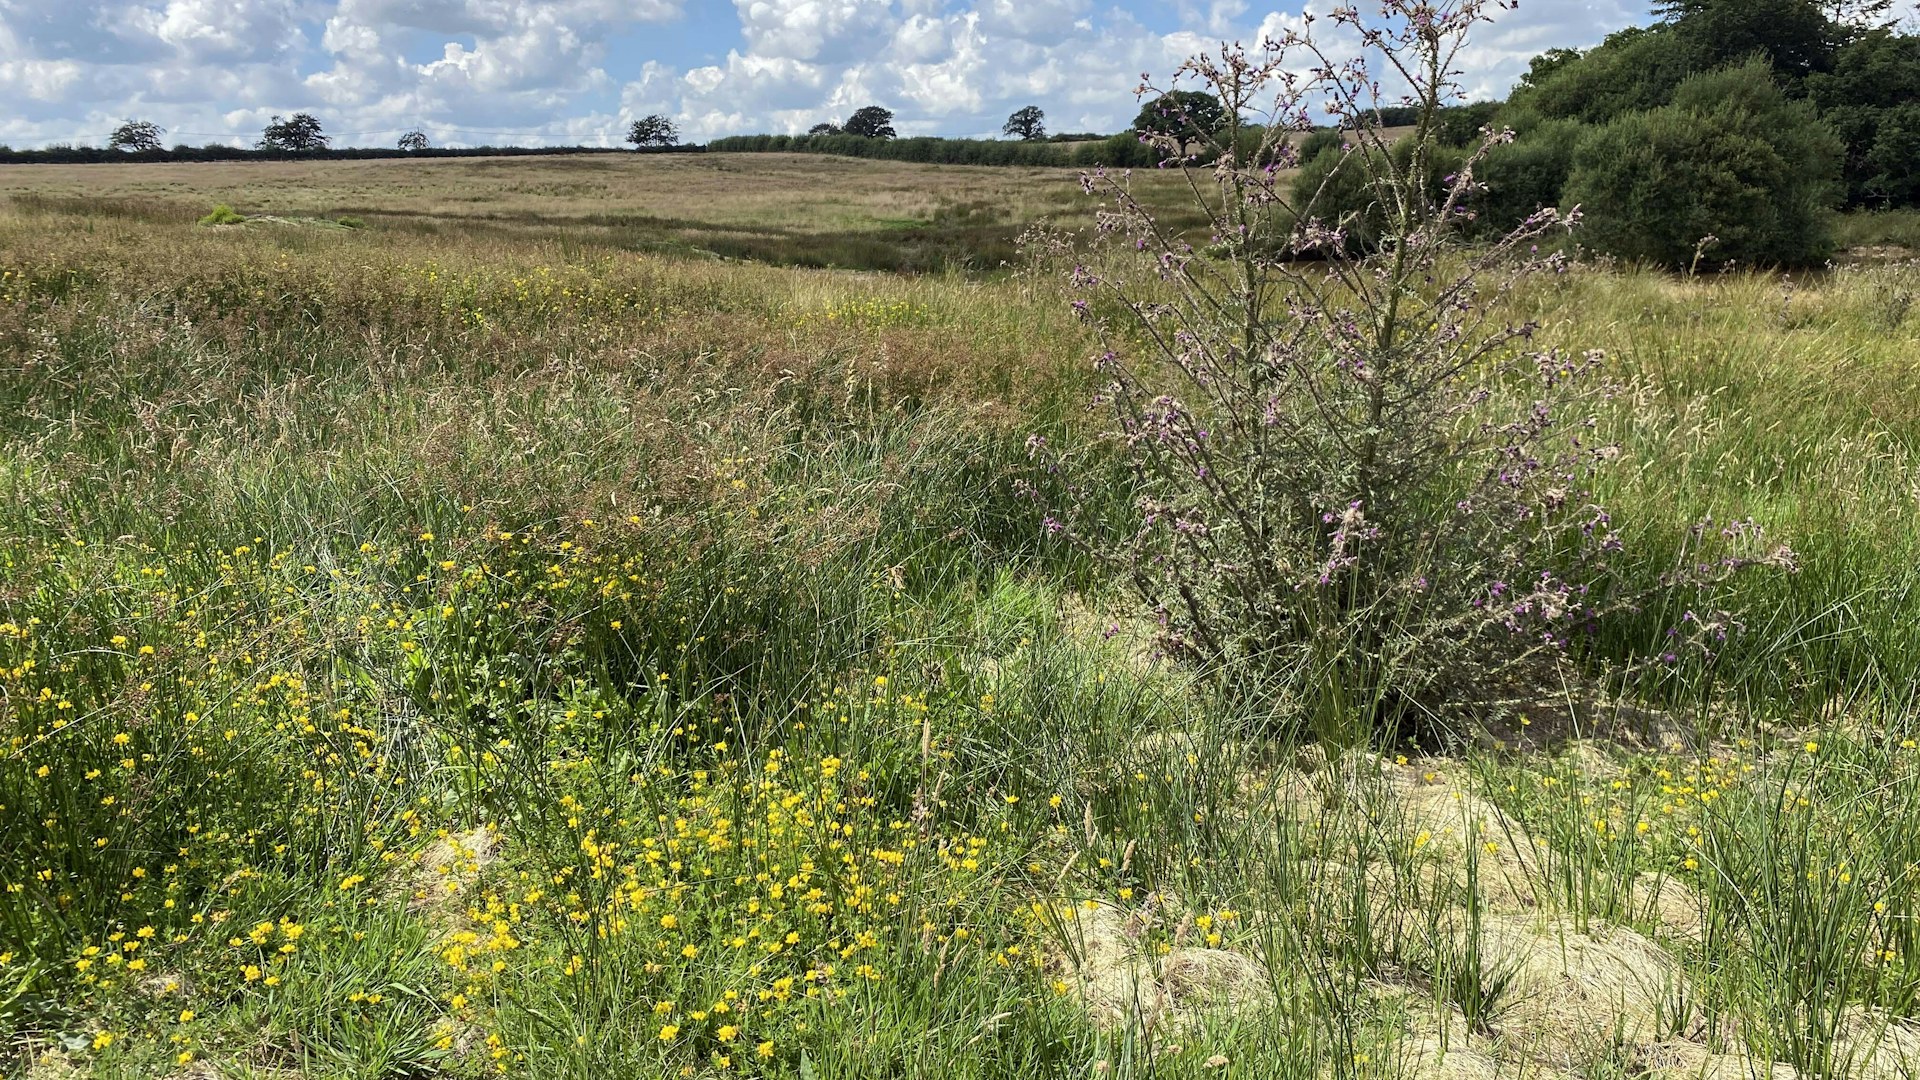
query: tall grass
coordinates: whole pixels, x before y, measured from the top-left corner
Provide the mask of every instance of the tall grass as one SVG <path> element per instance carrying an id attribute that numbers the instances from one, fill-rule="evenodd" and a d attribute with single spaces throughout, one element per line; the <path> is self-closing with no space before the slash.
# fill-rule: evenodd
<path id="1" fill-rule="evenodd" d="M 1669 620 L 1652 611 L 1530 704 L 1503 748 L 1326 748 L 1272 742 L 1275 720 L 1154 656 L 1148 631 L 1073 550 L 1049 540 L 1014 484 L 1035 478 L 1026 439 L 1084 440 L 1087 342 L 1044 281 L 850 275 L 644 256 L 551 238 L 249 228 L 36 211 L 0 219 L 0 902 L 0 1072 L 113 1076 L 1417 1076 L 1450 1068 L 1638 1076 L 1682 1052 L 1837 1076 L 1895 1069 L 1915 1016 L 1913 657 L 1913 369 L 1903 350 L 1905 270 L 1694 282 L 1584 269 L 1554 286 L 1552 339 L 1606 349 L 1633 387 L 1611 418 L 1630 450 L 1615 516 L 1658 536 L 1701 515 L 1752 515 L 1801 553 L 1803 571 L 1756 586 L 1748 626 L 1712 668 L 1624 686 L 1641 739 L 1581 741 L 1607 673 L 1647 651 Z"/>

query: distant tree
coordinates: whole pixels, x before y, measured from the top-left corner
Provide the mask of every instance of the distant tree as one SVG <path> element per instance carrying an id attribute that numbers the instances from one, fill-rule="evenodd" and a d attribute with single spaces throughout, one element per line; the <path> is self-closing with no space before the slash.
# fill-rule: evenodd
<path id="1" fill-rule="evenodd" d="M 1806 82 L 1809 95 L 1846 144 L 1845 175 L 1849 190 L 1849 202 L 1855 205 L 1912 205 L 1920 201 L 1920 154 L 1909 150 L 1920 124 L 1920 37 L 1877 31 L 1863 34 L 1837 52 L 1833 72 L 1815 75 Z"/>
<path id="2" fill-rule="evenodd" d="M 1226 126 L 1227 115 L 1218 98 L 1206 92 L 1175 90 L 1146 103 L 1133 121 L 1132 128 L 1138 133 L 1181 138 L 1188 142 L 1206 139 Z"/>
<path id="3" fill-rule="evenodd" d="M 1742 62 L 1754 53 L 1764 54 L 1777 72 L 1791 80 L 1831 69 L 1836 49 L 1848 38 L 1845 30 L 1828 17 L 1820 0 L 1656 0 L 1653 10 L 1675 29 L 1686 48 L 1691 72 L 1701 72 Z"/>
<path id="4" fill-rule="evenodd" d="M 891 139 L 896 137 L 896 132 L 892 124 L 894 115 L 892 111 L 876 105 L 870 105 L 857 110 L 843 125 L 845 133 L 873 139 Z"/>
<path id="5" fill-rule="evenodd" d="M 1610 34 L 1599 46 L 1578 55 L 1568 50 L 1554 50 L 1537 57 L 1509 100 L 1516 106 L 1523 106 L 1548 119 L 1573 119 L 1588 123 L 1603 123 L 1628 112 L 1657 108 L 1667 103 L 1676 85 L 1692 71 L 1686 43 L 1675 28 L 1664 23 L 1648 27 L 1632 27 Z"/>
<path id="6" fill-rule="evenodd" d="M 1004 134 L 1026 141 L 1035 141 L 1045 139 L 1044 113 L 1039 107 L 1030 105 L 1011 113 L 1002 130 Z"/>
<path id="7" fill-rule="evenodd" d="M 1560 69 L 1581 59 L 1582 53 L 1576 49 L 1555 47 L 1530 59 L 1528 71 L 1521 76 L 1519 81 L 1522 86 L 1536 87 L 1547 81 Z"/>
<path id="8" fill-rule="evenodd" d="M 823 135 L 838 135 L 843 134 L 843 129 L 837 124 L 824 122 L 816 124 L 808 130 L 808 134 L 816 136 Z"/>
<path id="9" fill-rule="evenodd" d="M 323 134 L 320 121 L 310 113 L 300 112 L 283 119 L 277 113 L 264 129 L 258 148 L 264 150 L 288 152 L 308 152 L 327 149 L 330 140 Z"/>
<path id="10" fill-rule="evenodd" d="M 400 137 L 397 144 L 399 149 L 410 152 L 415 152 L 427 149 L 430 144 L 428 136 L 422 131 L 415 129 L 407 132 Z"/>
<path id="11" fill-rule="evenodd" d="M 660 114 L 653 114 L 633 121 L 627 135 L 627 141 L 632 143 L 638 148 L 675 146 L 679 140 L 679 134 L 672 120 Z"/>
<path id="12" fill-rule="evenodd" d="M 161 139 L 164 130 L 150 121 L 127 120 L 114 130 L 109 139 L 109 148 L 131 152 L 160 150 L 162 146 Z"/>

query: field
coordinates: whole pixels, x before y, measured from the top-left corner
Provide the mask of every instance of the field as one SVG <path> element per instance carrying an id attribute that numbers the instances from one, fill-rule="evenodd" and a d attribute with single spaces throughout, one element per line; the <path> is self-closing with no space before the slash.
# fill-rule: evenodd
<path id="1" fill-rule="evenodd" d="M 690 158 L 57 167 L 0 171 L 0 963 L 0 1073 L 33 1077 L 1509 1077 L 1907 1077 L 1920 1069 L 1920 311 L 1908 220 L 1847 222 L 1872 257 L 1790 279 L 1752 272 L 1698 280 L 1584 263 L 1501 301 L 1553 346 L 1602 350 L 1621 385 L 1602 424 L 1624 454 L 1603 495 L 1633 554 L 1624 574 L 1655 583 L 1677 563 L 1695 521 L 1752 518 L 1798 553 L 1799 570 L 1744 579 L 1741 626 L 1711 662 L 1633 677 L 1678 612 L 1640 610 L 1555 671 L 1499 726 L 1392 744 L 1323 740 L 1156 653 L 1149 620 L 1086 553 L 1051 536 L 1016 485 L 1036 474 L 1029 438 L 1098 449 L 1091 336 L 1070 310 L 1061 267 L 1022 257 L 1012 239 L 1037 219 L 1083 229 L 1095 210 L 1074 176 L 761 155 Z M 1109 460 L 1100 485 L 1124 503 L 1130 476 Z M 1172 207 L 1176 180 L 1149 176 L 1148 201 Z M 196 224 L 219 201 L 253 220 Z"/>
<path id="2" fill-rule="evenodd" d="M 988 271 L 1015 257 L 1011 240 L 1028 221 L 1086 209 L 1077 174 L 1067 170 L 938 167 L 787 154 L 561 158 L 533 166 L 512 158 L 429 161 L 382 160 L 332 163 L 321 169 L 299 162 L 19 167 L 0 175 L 0 195 L 56 210 L 62 206 L 183 223 L 199 218 L 216 202 L 229 202 L 257 214 L 347 217 L 411 236 L 454 235 L 464 243 L 499 239 L 748 259 L 806 266 L 927 271 L 955 264 Z M 1150 177 L 1142 183 L 1170 193 L 1172 178 Z"/>

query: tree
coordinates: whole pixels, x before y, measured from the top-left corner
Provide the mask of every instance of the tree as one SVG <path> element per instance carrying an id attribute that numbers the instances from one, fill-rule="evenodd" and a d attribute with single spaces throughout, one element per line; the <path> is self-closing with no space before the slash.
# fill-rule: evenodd
<path id="1" fill-rule="evenodd" d="M 1794 81 L 1817 71 L 1831 70 L 1836 49 L 1847 39 L 1846 30 L 1829 19 L 1818 0 L 1663 0 L 1654 7 L 1675 29 L 1687 53 L 1692 72 L 1706 71 L 1740 62 L 1756 53 L 1764 55 L 1779 74 Z"/>
<path id="2" fill-rule="evenodd" d="M 894 115 L 892 111 L 876 105 L 869 105 L 856 111 L 844 124 L 845 133 L 873 139 L 891 139 L 897 136 L 892 123 Z"/>
<path id="3" fill-rule="evenodd" d="M 1225 111 L 1216 95 L 1200 91 L 1173 90 L 1144 104 L 1132 124 L 1132 129 L 1144 135 L 1155 135 L 1189 142 L 1205 140 L 1225 127 L 1228 119 Z"/>
<path id="4" fill-rule="evenodd" d="M 1624 115 L 1588 134 L 1577 149 L 1563 200 L 1585 208 L 1584 240 L 1606 253 L 1676 269 L 1689 268 L 1698 256 L 1711 265 L 1732 263 L 1803 267 L 1823 261 L 1833 248 L 1825 213 L 1839 196 L 1840 141 L 1806 101 L 1790 100 L 1775 82 L 1767 61 L 1757 58 L 1747 64 L 1693 77 L 1677 88 L 1671 106 Z"/>
<path id="5" fill-rule="evenodd" d="M 1529 70 L 1521 76 L 1519 81 L 1522 86 L 1537 87 L 1552 78 L 1554 74 L 1563 68 L 1580 60 L 1583 54 L 1577 49 L 1556 47 L 1533 57 L 1529 63 Z"/>
<path id="6" fill-rule="evenodd" d="M 843 134 L 843 130 L 839 125 L 827 122 L 823 122 L 814 125 L 807 133 L 812 136 L 835 135 Z"/>
<path id="7" fill-rule="evenodd" d="M 155 151 L 162 149 L 161 137 L 164 129 L 149 121 L 127 120 L 114 130 L 109 139 L 109 148 L 130 152 Z"/>
<path id="8" fill-rule="evenodd" d="M 1602 44 L 1582 54 L 1569 55 L 1566 50 L 1554 50 L 1533 59 L 1529 72 L 1511 96 L 1511 103 L 1533 110 L 1545 119 L 1571 119 L 1600 124 L 1628 112 L 1657 108 L 1667 103 L 1674 89 L 1691 70 L 1687 47 L 1674 27 L 1658 23 L 1651 28 L 1632 27 L 1609 35 Z"/>
<path id="9" fill-rule="evenodd" d="M 1822 0 L 1821 5 L 1823 12 L 1830 21 L 1854 31 L 1884 30 L 1896 24 L 1897 20 L 1890 16 L 1894 0 Z"/>
<path id="10" fill-rule="evenodd" d="M 660 114 L 652 114 L 632 122 L 626 139 L 638 148 L 675 146 L 679 140 L 679 134 L 672 120 Z"/>
<path id="11" fill-rule="evenodd" d="M 1035 141 L 1045 139 L 1044 113 L 1039 107 L 1030 105 L 1018 110 L 1011 114 L 1002 129 L 1003 134 L 1016 137 L 1025 141 Z"/>
<path id="12" fill-rule="evenodd" d="M 400 137 L 397 144 L 399 149 L 409 152 L 415 152 L 427 149 L 430 144 L 428 136 L 422 131 L 415 129 L 407 132 Z"/>
<path id="13" fill-rule="evenodd" d="M 284 152 L 312 152 L 326 149 L 330 141 L 322 132 L 321 122 L 310 113 L 298 112 L 284 119 L 276 113 L 265 128 L 257 149 Z"/>
<path id="14" fill-rule="evenodd" d="M 1845 173 L 1850 204 L 1911 205 L 1920 200 L 1920 163 L 1903 155 L 1899 148 L 1906 144 L 1920 96 L 1920 37 L 1878 31 L 1861 35 L 1838 52 L 1833 71 L 1812 76 L 1807 83 L 1808 94 L 1845 143 Z"/>

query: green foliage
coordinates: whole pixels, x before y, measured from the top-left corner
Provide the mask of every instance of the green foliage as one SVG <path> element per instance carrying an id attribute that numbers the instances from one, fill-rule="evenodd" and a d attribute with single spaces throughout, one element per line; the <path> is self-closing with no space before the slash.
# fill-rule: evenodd
<path id="1" fill-rule="evenodd" d="M 932 164 L 1015 166 L 1064 166 L 1074 159 L 1073 148 L 1042 142 L 954 139 L 915 137 L 903 139 L 878 139 L 846 133 L 787 137 L 766 135 L 727 137 L 708 143 L 710 152 L 794 152 Z"/>
<path id="2" fill-rule="evenodd" d="M 1665 106 L 1673 90 L 1690 70 L 1686 47 L 1670 27 L 1657 26 L 1649 28 L 1631 28 L 1611 34 L 1601 45 L 1573 59 L 1562 49 L 1536 60 L 1536 72 L 1512 94 L 1512 103 L 1535 111 L 1544 118 L 1577 120 L 1588 123 L 1603 123 L 1623 114 Z"/>
<path id="3" fill-rule="evenodd" d="M 1173 90 L 1146 102 L 1140 110 L 1131 126 L 1135 132 L 1191 142 L 1203 141 L 1225 128 L 1229 118 L 1220 98 L 1209 92 L 1193 90 Z"/>
<path id="4" fill-rule="evenodd" d="M 869 105 L 856 110 L 843 125 L 843 131 L 848 135 L 870 139 L 894 139 L 897 133 L 892 125 L 893 112 L 877 105 Z"/>
<path id="5" fill-rule="evenodd" d="M 1804 266 L 1824 260 L 1833 250 L 1826 212 L 1837 196 L 1839 142 L 1808 103 L 1789 100 L 1776 86 L 1764 61 L 1755 62 L 1690 79 L 1676 91 L 1672 106 L 1624 116 L 1592 132 L 1579 145 L 1564 199 L 1587 212 L 1582 241 L 1615 256 L 1677 269 L 1692 266 L 1698 252 L 1708 265 L 1741 264 Z"/>
<path id="6" fill-rule="evenodd" d="M 131 152 L 156 151 L 162 148 L 161 138 L 164 130 L 150 121 L 128 120 L 115 129 L 109 139 L 109 148 Z"/>
<path id="7" fill-rule="evenodd" d="M 661 114 L 652 114 L 633 121 L 625 139 L 637 148 L 666 147 L 676 145 L 680 139 L 677 127 L 671 119 Z"/>
<path id="8" fill-rule="evenodd" d="M 247 218 L 240 214 L 230 205 L 225 203 L 219 203 L 214 206 L 210 212 L 199 220 L 200 225 L 215 226 L 236 225 L 244 222 Z"/>
<path id="9" fill-rule="evenodd" d="M 1808 92 L 1845 144 L 1845 174 L 1849 204 L 1883 207 L 1920 204 L 1920 151 L 1913 148 L 1914 104 L 1920 101 L 1920 36 L 1876 32 L 1863 35 L 1839 51 L 1833 70 L 1808 79 Z"/>
<path id="10" fill-rule="evenodd" d="M 1436 135 L 1443 144 L 1458 148 L 1470 148 L 1478 145 L 1483 130 L 1496 122 L 1502 109 L 1502 103 L 1489 101 L 1440 109 L 1436 119 Z"/>
<path id="11" fill-rule="evenodd" d="M 1423 148 L 1411 134 L 1397 141 L 1384 153 L 1374 146 L 1343 148 L 1337 144 L 1322 150 L 1304 164 L 1292 187 L 1293 204 L 1302 218 L 1314 217 L 1336 225 L 1344 232 L 1348 251 L 1356 253 L 1376 250 L 1389 228 L 1396 209 L 1381 200 L 1391 190 L 1385 186 L 1388 174 L 1413 169 L 1417 158 L 1424 173 L 1423 192 L 1436 205 L 1444 196 L 1448 180 L 1465 161 L 1464 151 L 1437 144 Z"/>
<path id="12" fill-rule="evenodd" d="M 1145 141 L 1132 130 L 1115 134 L 1095 143 L 1082 144 L 1075 147 L 1070 164 L 1079 167 L 1148 168 L 1158 165 L 1164 156 L 1158 148 Z"/>
<path id="13" fill-rule="evenodd" d="M 1323 154 L 1329 151 L 1338 151 L 1345 143 L 1345 136 L 1339 130 L 1331 128 L 1317 128 L 1299 141 L 1297 152 L 1298 160 L 1303 166 L 1313 162 Z"/>
<path id="14" fill-rule="evenodd" d="M 300 112 L 285 118 L 275 114 L 264 129 L 257 147 L 262 150 L 290 153 L 308 153 L 327 149 L 330 141 L 323 133 L 321 122 L 310 113 Z"/>
<path id="15" fill-rule="evenodd" d="M 1030 105 L 1017 110 L 1011 114 L 1002 129 L 1003 133 L 1026 141 L 1035 141 L 1044 139 L 1048 136 L 1045 130 L 1044 113 L 1039 107 Z"/>
<path id="16" fill-rule="evenodd" d="M 1819 0 L 1660 0 L 1655 11 L 1664 15 L 1685 51 L 1690 71 L 1703 71 L 1738 63 L 1756 55 L 1763 57 L 1780 77 L 1792 83 L 1832 66 L 1836 49 L 1844 39 L 1844 29 L 1830 19 Z"/>
<path id="17" fill-rule="evenodd" d="M 1472 231 L 1477 235 L 1502 235 L 1515 228 L 1542 207 L 1559 207 L 1578 145 L 1590 129 L 1585 125 L 1569 120 L 1540 121 L 1514 141 L 1491 148 L 1475 167 L 1475 178 L 1488 188 L 1469 202 L 1469 209 L 1476 215 Z"/>

